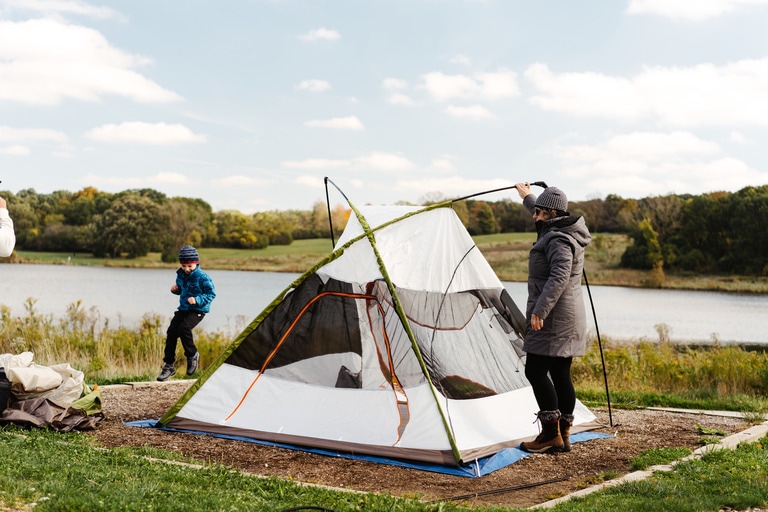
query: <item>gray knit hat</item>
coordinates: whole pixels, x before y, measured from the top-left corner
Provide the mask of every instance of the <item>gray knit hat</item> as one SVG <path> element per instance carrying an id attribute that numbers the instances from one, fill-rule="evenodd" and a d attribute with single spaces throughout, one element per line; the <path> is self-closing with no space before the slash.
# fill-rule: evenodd
<path id="1" fill-rule="evenodd" d="M 180 263 L 199 263 L 199 256 L 197 251 L 194 247 L 190 245 L 186 245 L 179 250 L 179 259 Z"/>
<path id="2" fill-rule="evenodd" d="M 567 198 L 564 192 L 558 188 L 554 187 L 548 187 L 536 198 L 535 206 L 544 209 L 556 210 L 562 212 L 568 212 L 568 205 Z"/>

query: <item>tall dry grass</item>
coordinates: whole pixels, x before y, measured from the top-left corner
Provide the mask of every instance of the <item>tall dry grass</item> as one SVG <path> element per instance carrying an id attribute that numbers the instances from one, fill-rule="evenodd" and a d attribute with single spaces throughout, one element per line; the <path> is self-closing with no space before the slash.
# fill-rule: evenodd
<path id="1" fill-rule="evenodd" d="M 694 348 L 671 343 L 668 339 L 668 328 L 661 324 L 656 327 L 660 339 L 631 344 L 602 341 L 602 355 L 597 340 L 593 340 L 584 357 L 576 358 L 573 367 L 574 380 L 578 388 L 599 390 L 604 384 L 603 359 L 611 388 L 615 391 L 634 393 L 655 393 L 703 399 L 745 396 L 764 401 L 768 400 L 768 351 L 753 351 L 731 345 Z M 42 314 L 35 309 L 35 299 L 28 299 L 23 316 L 12 316 L 7 306 L 0 306 L 0 353 L 32 352 L 36 363 L 48 366 L 65 362 L 84 372 L 89 383 L 101 383 L 154 379 L 162 364 L 167 318 L 147 313 L 136 328 L 114 327 L 103 319 L 96 308 L 85 309 L 79 301 L 69 305 L 65 316 L 56 320 L 52 314 Z M 214 361 L 238 333 L 218 331 L 210 332 L 200 329 L 195 334 L 203 368 Z M 177 347 L 177 365 L 183 369 L 185 362 L 180 343 Z"/>
<path id="2" fill-rule="evenodd" d="M 68 305 L 65 316 L 55 320 L 53 314 L 42 314 L 35 309 L 35 299 L 28 299 L 25 305 L 25 313 L 20 316 L 12 316 L 7 306 L 0 306 L 0 353 L 13 353 L 32 352 L 36 363 L 46 366 L 64 363 L 84 372 L 89 383 L 106 383 L 133 380 L 154 379 L 162 366 L 167 319 L 159 315 L 145 314 L 136 328 L 116 327 L 109 325 L 109 320 L 103 320 L 97 308 L 84 309 L 80 301 Z M 201 366 L 213 361 L 233 338 L 230 333 L 195 330 L 195 340 L 201 355 Z M 183 368 L 186 363 L 179 343 L 177 347 L 177 365 Z"/>
<path id="3" fill-rule="evenodd" d="M 595 390 L 604 386 L 607 373 L 609 388 L 636 396 L 644 394 L 663 394 L 704 401 L 721 401 L 725 398 L 732 397 L 733 409 L 740 410 L 739 404 L 745 397 L 750 407 L 768 403 L 768 353 L 764 350 L 753 350 L 736 345 L 721 345 L 716 342 L 707 346 L 690 346 L 669 342 L 668 329 L 663 323 L 656 326 L 660 338 L 656 341 L 644 340 L 633 344 L 619 343 L 603 340 L 601 357 L 600 346 L 594 338 L 584 357 L 575 359 L 573 367 L 574 381 L 578 387 Z"/>

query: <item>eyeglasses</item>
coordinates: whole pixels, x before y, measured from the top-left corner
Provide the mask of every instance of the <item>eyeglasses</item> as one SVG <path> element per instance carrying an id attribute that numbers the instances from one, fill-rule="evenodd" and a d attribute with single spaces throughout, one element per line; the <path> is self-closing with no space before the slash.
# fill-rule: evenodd
<path id="1" fill-rule="evenodd" d="M 536 207 L 534 211 L 534 215 L 543 215 L 545 212 L 545 210 L 540 208 Z"/>

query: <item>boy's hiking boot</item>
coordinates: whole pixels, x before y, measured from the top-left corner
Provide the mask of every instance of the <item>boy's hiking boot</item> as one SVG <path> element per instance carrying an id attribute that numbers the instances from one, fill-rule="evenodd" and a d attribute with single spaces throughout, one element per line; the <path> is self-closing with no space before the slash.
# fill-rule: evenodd
<path id="1" fill-rule="evenodd" d="M 171 377 L 176 373 L 174 366 L 166 363 L 162 368 L 161 374 L 157 377 L 157 381 L 165 381 Z"/>
<path id="2" fill-rule="evenodd" d="M 524 451 L 534 453 L 555 452 L 563 450 L 563 441 L 559 429 L 560 411 L 540 411 L 537 415 L 541 425 L 541 432 L 533 441 L 521 443 L 520 448 Z"/>
<path id="3" fill-rule="evenodd" d="M 198 351 L 194 356 L 187 358 L 187 365 L 186 374 L 189 376 L 193 375 L 198 369 L 199 358 L 200 356 Z"/>

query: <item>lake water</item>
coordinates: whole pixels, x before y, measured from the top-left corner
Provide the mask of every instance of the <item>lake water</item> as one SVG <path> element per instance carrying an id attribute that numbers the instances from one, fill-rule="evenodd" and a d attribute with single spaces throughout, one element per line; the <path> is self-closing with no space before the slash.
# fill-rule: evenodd
<path id="1" fill-rule="evenodd" d="M 768 344 L 768 296 L 695 291 L 655 290 L 618 287 L 590 286 L 600 334 L 603 339 L 626 340 L 658 340 L 655 324 L 667 325 L 673 341 L 697 342 L 746 343 Z M 169 320 L 178 305 L 178 298 L 169 292 L 176 276 L 171 269 L 132 269 L 54 265 L 0 264 L 0 303 L 9 306 L 13 315 L 24 316 L 26 299 L 32 298 L 39 313 L 62 317 L 70 304 L 81 301 L 84 309 L 96 308 L 101 318 L 101 326 L 108 318 L 110 326 L 135 327 L 145 313 L 157 314 Z M 222 330 L 235 336 L 300 274 L 213 270 L 206 270 L 214 280 L 217 293 L 212 309 L 199 328 L 209 331 Z M 524 312 L 527 293 L 525 283 L 504 283 L 514 301 Z M 592 306 L 585 287 L 584 292 L 588 322 L 594 333 L 595 325 Z"/>

